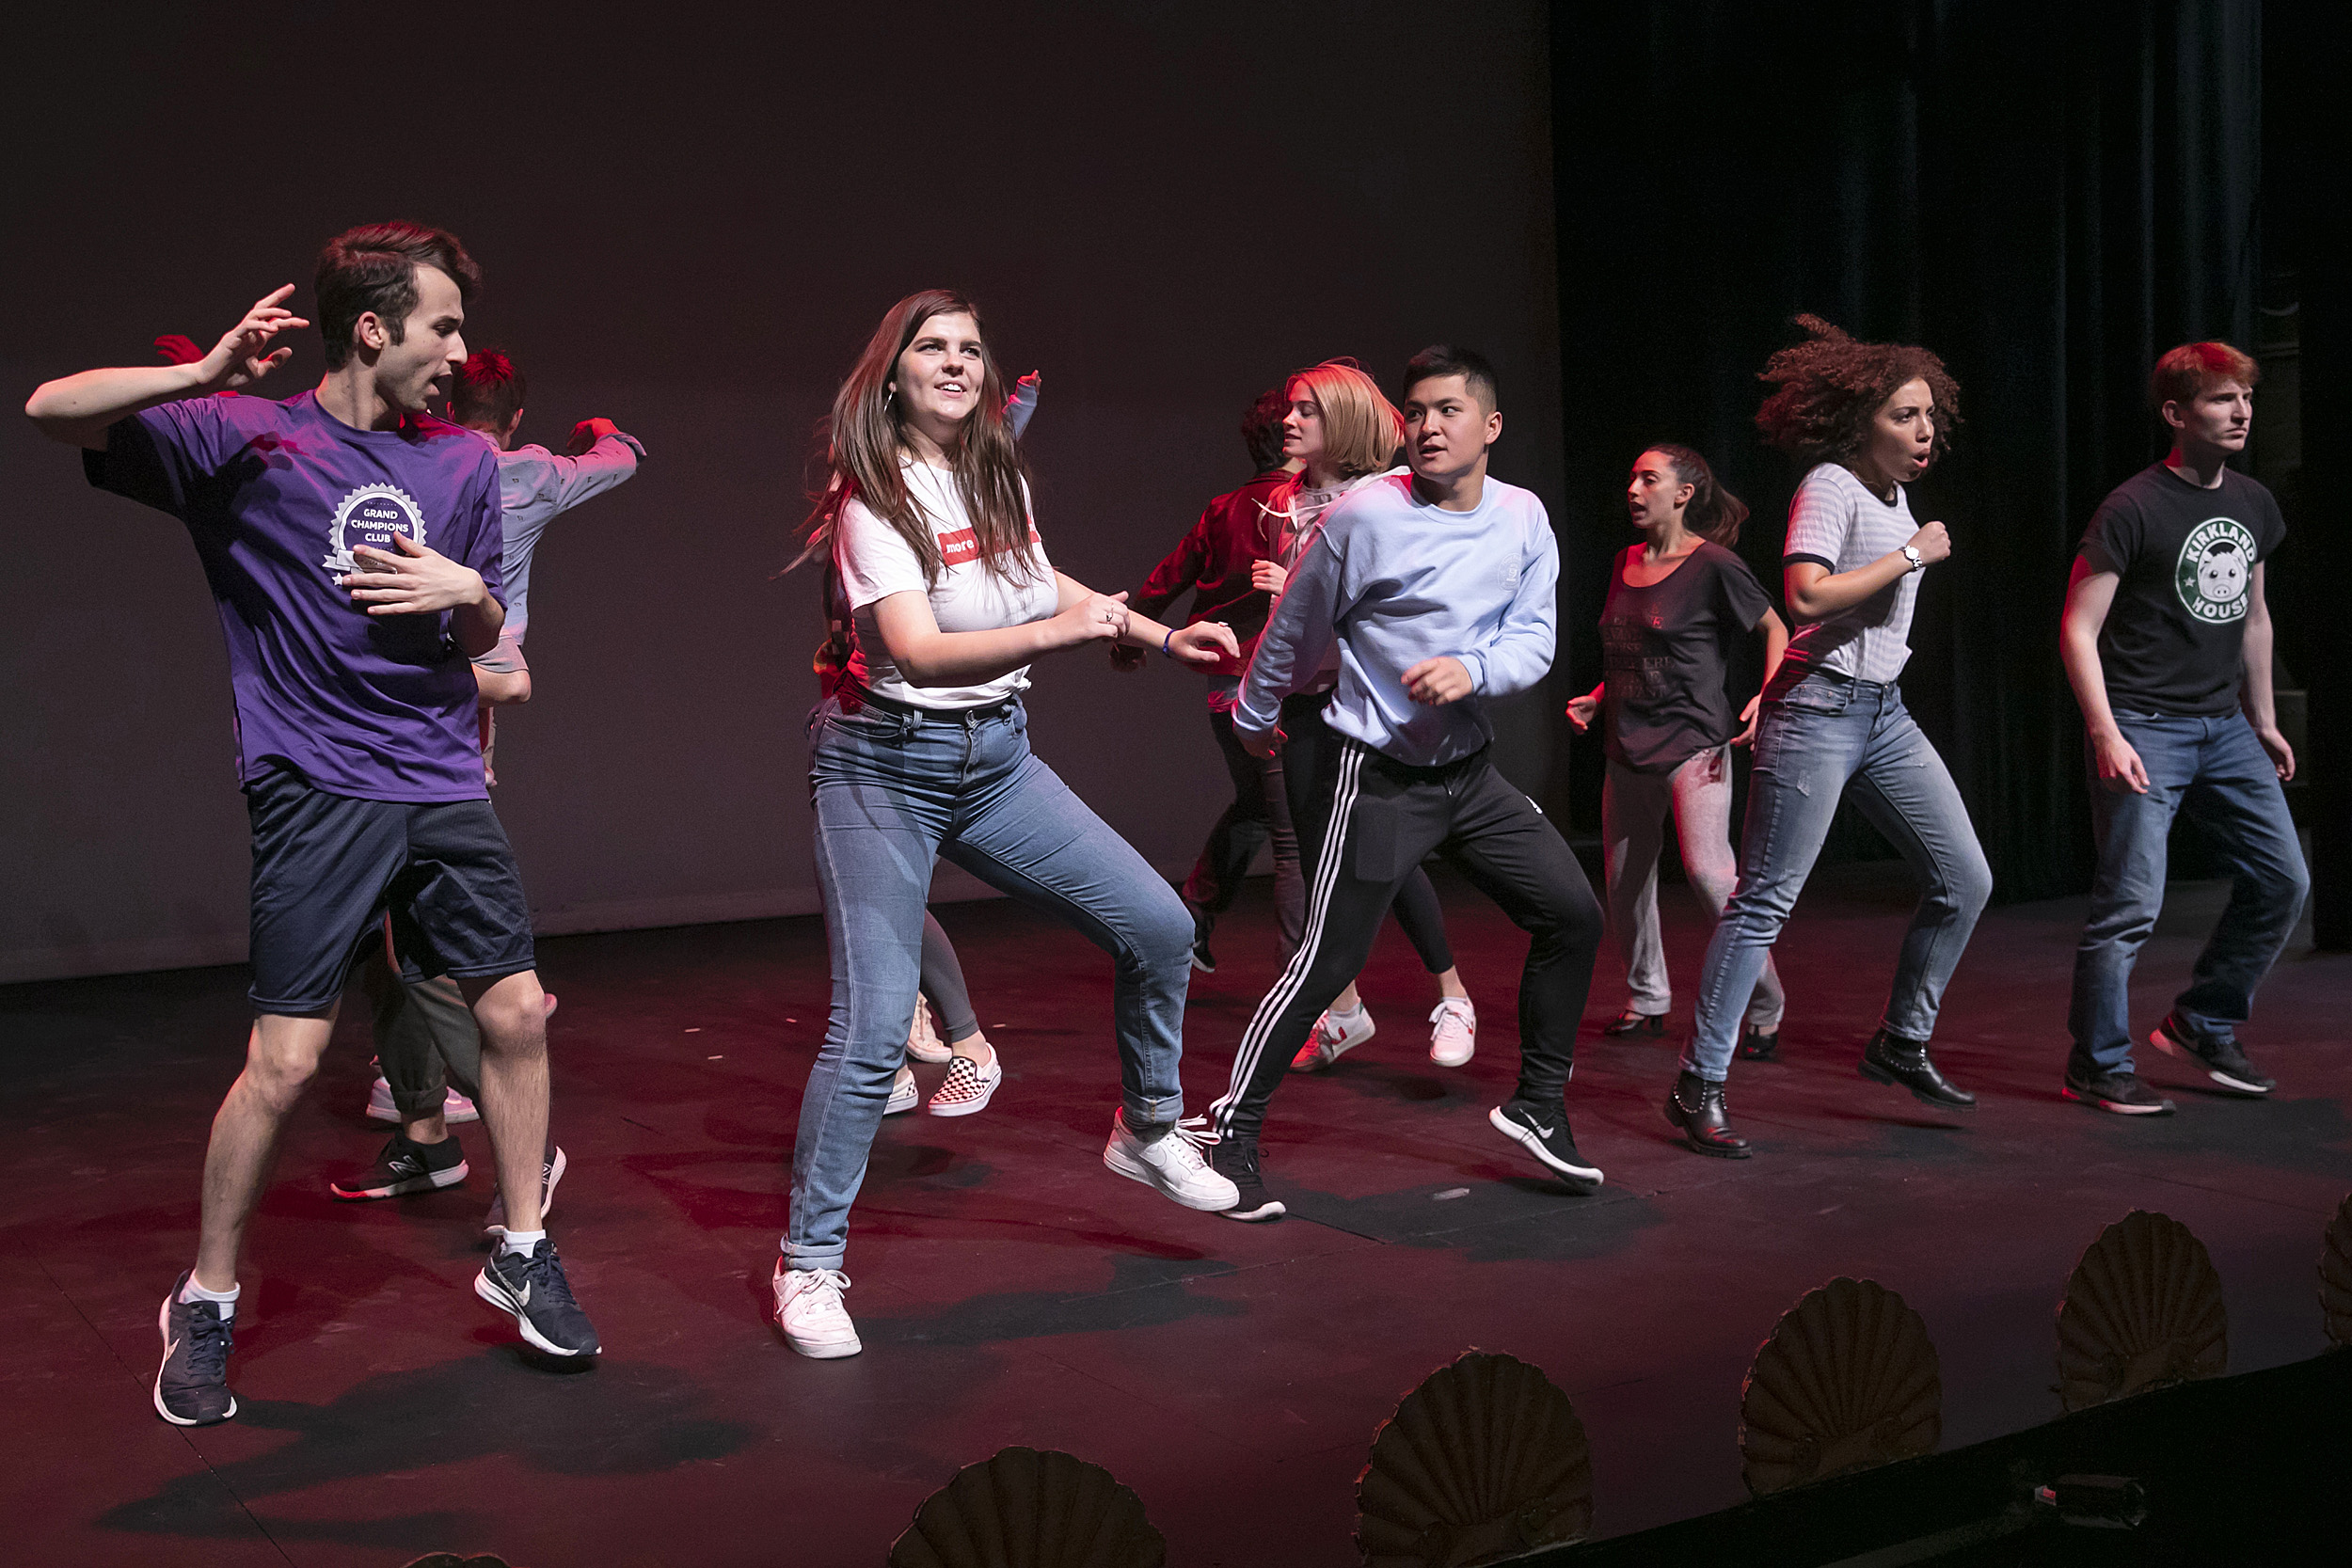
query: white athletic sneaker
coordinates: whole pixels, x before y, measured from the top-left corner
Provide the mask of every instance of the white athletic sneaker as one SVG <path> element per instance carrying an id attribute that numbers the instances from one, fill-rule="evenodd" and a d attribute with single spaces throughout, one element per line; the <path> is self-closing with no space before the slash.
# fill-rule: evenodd
<path id="1" fill-rule="evenodd" d="M 1289 1067 L 1294 1072 L 1313 1072 L 1328 1067 L 1341 1055 L 1372 1038 L 1377 1030 L 1367 1008 L 1359 1005 L 1352 1014 L 1327 1010 L 1318 1018 L 1307 1042 L 1299 1049 Z"/>
<path id="2" fill-rule="evenodd" d="M 559 1145 L 543 1164 L 543 1183 L 541 1206 L 542 1228 L 547 1215 L 551 1210 L 556 1189 L 566 1171 L 568 1163 L 565 1153 Z M 502 1192 L 496 1195 L 485 1217 L 485 1234 L 501 1239 L 506 1233 L 506 1215 Z"/>
<path id="3" fill-rule="evenodd" d="M 883 1110 L 884 1117 L 913 1110 L 920 1099 L 915 1078 L 910 1068 L 902 1065 L 897 1070 L 890 1094 Z"/>
<path id="4" fill-rule="evenodd" d="M 858 1355 L 863 1348 L 843 1302 L 841 1293 L 852 1285 L 850 1279 L 839 1270 L 792 1271 L 780 1257 L 771 1276 L 775 1304 L 772 1316 L 789 1347 L 804 1356 L 822 1360 Z"/>
<path id="5" fill-rule="evenodd" d="M 388 1081 L 379 1074 L 372 1084 L 366 1116 L 380 1122 L 398 1124 L 403 1119 L 393 1101 Z M 446 1090 L 443 1111 L 444 1122 L 452 1124 L 479 1121 L 480 1114 L 475 1102 L 452 1087 Z"/>
<path id="6" fill-rule="evenodd" d="M 933 1023 L 928 1003 L 918 996 L 907 1047 L 907 1054 L 913 1060 L 930 1065 L 946 1064 L 952 1053 L 950 1048 L 940 1037 Z"/>
<path id="7" fill-rule="evenodd" d="M 1192 1210 L 1216 1212 L 1233 1207 L 1240 1196 L 1233 1182 L 1210 1167 L 1202 1148 L 1216 1139 L 1205 1132 L 1206 1117 L 1184 1118 L 1160 1137 L 1147 1144 L 1129 1132 L 1122 1107 L 1117 1112 L 1104 1155 L 1104 1165 L 1115 1173 L 1152 1186 L 1176 1202 Z"/>
<path id="8" fill-rule="evenodd" d="M 955 1055 L 941 1087 L 931 1096 L 927 1107 L 931 1116 L 959 1117 L 974 1114 L 985 1108 L 1004 1077 L 1001 1057 L 993 1053 L 986 1067 L 977 1066 L 968 1056 Z"/>
<path id="9" fill-rule="evenodd" d="M 1433 1063 L 1449 1068 L 1460 1067 L 1470 1062 L 1474 1054 L 1477 1022 L 1474 1005 L 1467 998 L 1444 997 L 1429 1017 L 1433 1025 L 1429 1055 Z"/>

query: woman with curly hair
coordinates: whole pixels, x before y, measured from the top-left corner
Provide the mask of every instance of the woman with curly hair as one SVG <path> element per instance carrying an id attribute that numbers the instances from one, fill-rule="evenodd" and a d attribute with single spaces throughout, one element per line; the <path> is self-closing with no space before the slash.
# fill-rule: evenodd
<path id="1" fill-rule="evenodd" d="M 1209 666 L 1237 651 L 1231 630 L 1214 622 L 1170 629 L 1054 570 L 1031 517 L 1026 468 L 1006 417 L 1007 392 L 972 303 L 951 291 L 923 291 L 888 311 L 836 395 L 830 421 L 830 481 L 812 518 L 811 549 L 830 549 L 850 612 L 850 662 L 812 719 L 810 778 L 817 872 L 825 911 L 834 981 L 830 1023 L 801 1103 L 787 1232 L 772 1275 L 773 1317 L 792 1349 L 817 1359 L 854 1355 L 862 1346 L 842 1301 L 848 1218 L 910 1034 L 919 984 L 924 908 L 935 859 L 944 857 L 995 887 L 1064 919 L 1114 957 L 1113 1009 L 1123 1091 L 1103 1158 L 1106 1166 L 1195 1210 L 1220 1211 L 1237 1200 L 1233 1184 L 1208 1169 L 1200 1134 L 1182 1125 L 1181 1037 L 1193 924 L 1173 890 L 1029 751 L 1024 697 L 1035 659 L 1105 641 L 1152 648 L 1185 665 Z"/>
<path id="2" fill-rule="evenodd" d="M 1760 378 L 1772 387 L 1756 418 L 1767 438 L 1808 467 L 1790 509 L 1784 550 L 1785 599 L 1798 626 L 1761 702 L 1738 884 L 1709 943 L 1698 996 L 1696 1026 L 1665 1114 L 1701 1153 L 1744 1158 L 1750 1148 L 1729 1127 L 1724 1088 L 1740 1021 L 1844 796 L 1901 852 L 1924 888 L 1900 952 L 1888 1008 L 1858 1064 L 1860 1074 L 1946 1110 L 1973 1109 L 1974 1098 L 1947 1083 L 1928 1049 L 1942 995 L 1991 891 L 1991 874 L 1948 769 L 1908 713 L 1896 681 L 1910 653 L 1907 637 L 1922 572 L 1952 553 L 1945 525 L 1913 519 L 1904 491 L 1947 446 L 1959 388 L 1937 356 L 1919 346 L 1862 342 L 1809 314 L 1796 319 L 1810 340 L 1772 356 Z"/>

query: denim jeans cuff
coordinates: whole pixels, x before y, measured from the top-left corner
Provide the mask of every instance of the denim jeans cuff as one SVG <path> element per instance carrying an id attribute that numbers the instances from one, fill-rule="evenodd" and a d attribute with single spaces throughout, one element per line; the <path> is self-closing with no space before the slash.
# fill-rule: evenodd
<path id="1" fill-rule="evenodd" d="M 802 1271 L 842 1270 L 846 1249 L 838 1247 L 817 1251 L 797 1249 L 787 1241 L 783 1247 L 783 1255 L 787 1270 Z"/>
<path id="2" fill-rule="evenodd" d="M 1123 1096 L 1125 1117 L 1130 1124 L 1153 1123 L 1171 1123 L 1181 1119 L 1184 1113 L 1184 1099 L 1180 1093 L 1155 1101 L 1133 1096 Z"/>

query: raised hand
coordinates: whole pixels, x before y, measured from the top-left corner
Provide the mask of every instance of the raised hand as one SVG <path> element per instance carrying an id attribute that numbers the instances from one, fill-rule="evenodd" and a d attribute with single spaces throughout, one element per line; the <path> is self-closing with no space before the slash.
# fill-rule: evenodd
<path id="1" fill-rule="evenodd" d="M 344 575 L 342 585 L 350 592 L 355 606 L 363 607 L 371 616 L 433 613 L 477 602 L 485 588 L 478 572 L 414 542 L 405 535 L 394 535 L 398 554 L 361 545 L 352 550 L 354 560 L 369 569 Z"/>
<path id="2" fill-rule="evenodd" d="M 215 390 L 250 385 L 291 357 L 292 347 L 270 349 L 278 334 L 311 325 L 283 308 L 281 302 L 292 294 L 295 286 L 288 283 L 263 296 L 196 365 L 207 388 Z"/>
<path id="3" fill-rule="evenodd" d="M 589 451 L 603 437 L 620 434 L 617 425 L 609 419 L 594 418 L 578 422 L 566 444 L 567 454 L 580 455 Z"/>
<path id="4" fill-rule="evenodd" d="M 1933 564 L 1948 559 L 1952 553 L 1952 544 L 1947 531 L 1942 521 L 1931 521 L 1916 531 L 1908 543 L 1919 551 L 1925 564 Z"/>
<path id="5" fill-rule="evenodd" d="M 1230 626 L 1220 622 L 1204 622 L 1192 625 L 1172 633 L 1168 640 L 1168 651 L 1178 662 L 1198 667 L 1210 667 L 1238 657 L 1238 641 Z"/>

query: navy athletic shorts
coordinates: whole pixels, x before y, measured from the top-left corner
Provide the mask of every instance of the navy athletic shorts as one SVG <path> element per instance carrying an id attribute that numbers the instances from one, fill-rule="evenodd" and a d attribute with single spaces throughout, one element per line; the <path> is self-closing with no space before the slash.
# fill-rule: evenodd
<path id="1" fill-rule="evenodd" d="M 405 804 L 323 793 L 291 769 L 279 768 L 246 788 L 253 838 L 249 999 L 259 1013 L 298 1016 L 325 1011 L 340 997 L 358 941 L 389 911 L 398 950 L 426 974 L 490 979 L 535 968 L 529 909 L 509 842 L 488 800 Z"/>

